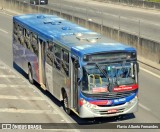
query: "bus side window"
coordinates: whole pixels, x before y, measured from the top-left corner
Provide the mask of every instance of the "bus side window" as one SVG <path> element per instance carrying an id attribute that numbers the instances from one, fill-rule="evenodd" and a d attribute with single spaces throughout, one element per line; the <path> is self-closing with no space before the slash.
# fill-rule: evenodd
<path id="1" fill-rule="evenodd" d="M 23 45 L 24 45 L 24 39 L 23 34 L 23 30 L 22 26 L 18 25 L 18 39 L 20 44 Z"/>
<path id="2" fill-rule="evenodd" d="M 26 29 L 24 29 L 24 38 L 25 46 L 29 49 L 31 49 L 30 36 L 30 31 Z"/>
<path id="3" fill-rule="evenodd" d="M 18 25 L 15 21 L 13 24 L 13 41 L 17 43 L 18 41 Z"/>
<path id="4" fill-rule="evenodd" d="M 68 77 L 69 75 L 69 52 L 65 50 L 62 49 L 62 71 L 63 69 L 62 73 L 63 71 Z"/>
<path id="5" fill-rule="evenodd" d="M 52 66 L 53 64 L 53 43 L 51 42 L 47 42 L 46 55 L 46 60 L 48 64 Z"/>
<path id="6" fill-rule="evenodd" d="M 31 48 L 34 53 L 38 56 L 38 37 L 35 33 L 31 33 Z"/>
<path id="7" fill-rule="evenodd" d="M 54 63 L 55 67 L 59 70 L 61 70 L 61 47 L 56 45 L 54 45 L 54 57 L 55 55 L 54 59 Z"/>

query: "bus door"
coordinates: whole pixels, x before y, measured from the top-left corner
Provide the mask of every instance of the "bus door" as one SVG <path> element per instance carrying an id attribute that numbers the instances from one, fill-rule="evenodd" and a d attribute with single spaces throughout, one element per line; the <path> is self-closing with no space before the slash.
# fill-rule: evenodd
<path id="1" fill-rule="evenodd" d="M 46 90 L 45 85 L 45 44 L 46 42 L 40 38 L 38 39 L 39 41 L 38 40 L 39 46 L 39 56 L 38 61 L 39 59 L 38 63 L 39 61 L 39 82 L 41 86 L 44 90 Z"/>
<path id="2" fill-rule="evenodd" d="M 49 42 L 48 43 L 47 41 L 46 45 L 45 49 L 46 47 L 45 54 L 45 67 L 46 81 L 46 87 L 49 92 L 53 94 L 53 59 L 54 61 L 53 56 L 54 56 L 53 53 L 53 43 Z"/>
<path id="3" fill-rule="evenodd" d="M 79 64 L 78 60 L 76 60 L 72 58 L 72 66 L 73 64 L 72 71 L 72 84 L 73 82 L 72 87 L 73 85 L 72 91 L 73 95 L 72 93 L 73 101 L 73 107 L 76 111 L 77 113 L 78 111 L 78 96 L 79 98 L 78 93 L 79 93 L 78 90 L 78 68 Z"/>

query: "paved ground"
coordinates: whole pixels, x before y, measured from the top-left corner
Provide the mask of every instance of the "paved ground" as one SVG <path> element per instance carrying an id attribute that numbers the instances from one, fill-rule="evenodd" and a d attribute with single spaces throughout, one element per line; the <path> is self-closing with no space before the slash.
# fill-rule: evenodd
<path id="1" fill-rule="evenodd" d="M 1 61 L 0 62 L 0 122 L 3 123 L 67 123 L 68 121 L 64 118 L 61 116 L 61 112 L 58 111 L 56 107 L 47 100 L 42 93 L 32 85 L 24 78 L 15 71 L 14 71 Z M 58 127 L 61 129 L 61 126 Z"/>

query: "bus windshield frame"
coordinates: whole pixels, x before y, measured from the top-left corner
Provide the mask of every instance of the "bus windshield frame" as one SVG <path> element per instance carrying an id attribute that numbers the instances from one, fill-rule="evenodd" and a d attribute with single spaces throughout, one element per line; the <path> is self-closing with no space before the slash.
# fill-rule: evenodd
<path id="1" fill-rule="evenodd" d="M 136 79 L 137 77 L 137 70 L 135 66 L 138 64 L 135 62 L 115 62 L 113 63 L 93 63 L 85 65 L 82 70 L 83 74 L 82 83 L 82 89 L 81 87 L 82 92 L 86 92 L 92 94 L 96 93 L 109 92 L 114 92 L 114 88 L 116 88 L 124 86 L 129 86 L 136 85 L 137 83 Z"/>

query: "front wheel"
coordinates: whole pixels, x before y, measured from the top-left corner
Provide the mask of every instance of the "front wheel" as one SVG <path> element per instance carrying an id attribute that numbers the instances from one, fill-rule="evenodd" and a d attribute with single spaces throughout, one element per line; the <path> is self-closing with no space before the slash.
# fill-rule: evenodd
<path id="1" fill-rule="evenodd" d="M 34 84 L 34 82 L 32 70 L 31 66 L 29 64 L 28 69 L 28 78 L 30 83 L 33 84 Z"/>
<path id="2" fill-rule="evenodd" d="M 68 109 L 68 98 L 66 94 L 64 94 L 63 101 L 64 108 L 65 112 L 69 115 L 71 114 L 71 111 L 69 107 Z"/>

